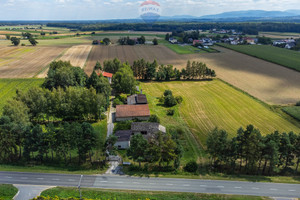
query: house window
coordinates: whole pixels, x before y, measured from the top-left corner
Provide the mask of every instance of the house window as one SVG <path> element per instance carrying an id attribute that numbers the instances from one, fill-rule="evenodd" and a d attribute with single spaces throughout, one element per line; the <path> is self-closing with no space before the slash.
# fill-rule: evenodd
<path id="1" fill-rule="evenodd" d="M 118 149 L 121 149 L 121 145 L 118 145 Z"/>

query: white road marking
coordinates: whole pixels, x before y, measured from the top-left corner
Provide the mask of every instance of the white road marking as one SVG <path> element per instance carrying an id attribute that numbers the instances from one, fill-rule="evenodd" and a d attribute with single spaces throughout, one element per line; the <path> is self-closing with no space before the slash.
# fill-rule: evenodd
<path id="1" fill-rule="evenodd" d="M 219 188 L 224 188 L 224 186 L 216 186 Z"/>
<path id="2" fill-rule="evenodd" d="M 21 179 L 29 179 L 26 177 L 21 177 Z"/>
<path id="3" fill-rule="evenodd" d="M 183 186 L 187 187 L 191 185 L 188 184 L 184 184 Z"/>
<path id="4" fill-rule="evenodd" d="M 252 187 L 254 188 L 251 189 L 256 190 L 260 189 L 258 188 Z"/>
<path id="5" fill-rule="evenodd" d="M 4 178 L 8 178 L 11 179 L 12 177 L 7 176 Z"/>
<path id="6" fill-rule="evenodd" d="M 75 179 L 68 179 L 68 181 L 75 181 Z"/>
<path id="7" fill-rule="evenodd" d="M 59 179 L 53 179 L 51 180 L 57 181 L 61 180 Z"/>
<path id="8" fill-rule="evenodd" d="M 241 189 L 243 187 L 233 187 L 236 189 Z"/>
<path id="9" fill-rule="evenodd" d="M 115 182 L 119 184 L 123 183 L 125 182 Z"/>
<path id="10" fill-rule="evenodd" d="M 295 190 L 289 190 L 287 191 L 293 192 L 297 191 Z"/>
<path id="11" fill-rule="evenodd" d="M 155 185 L 155 183 L 148 183 L 151 185 Z"/>
<path id="12" fill-rule="evenodd" d="M 109 182 L 107 181 L 99 181 L 103 183 Z"/>
<path id="13" fill-rule="evenodd" d="M 275 191 L 279 189 L 270 188 L 270 190 Z"/>
<path id="14" fill-rule="evenodd" d="M 171 186 L 174 184 L 165 184 Z"/>
<path id="15" fill-rule="evenodd" d="M 137 182 L 133 182 L 133 184 L 140 184 Z"/>
<path id="16" fill-rule="evenodd" d="M 45 178 L 36 178 L 39 180 L 43 180 Z"/>
<path id="17" fill-rule="evenodd" d="M 200 187 L 206 187 L 206 185 L 200 185 Z"/>

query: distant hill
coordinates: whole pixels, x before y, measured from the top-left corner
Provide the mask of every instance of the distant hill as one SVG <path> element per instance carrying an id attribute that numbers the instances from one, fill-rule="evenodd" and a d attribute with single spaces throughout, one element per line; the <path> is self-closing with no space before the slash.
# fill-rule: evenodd
<path id="1" fill-rule="evenodd" d="M 244 11 L 240 11 L 226 12 L 218 14 L 212 15 L 206 15 L 199 18 L 205 19 L 209 19 L 228 18 L 269 18 L 284 17 L 288 17 L 300 15 L 300 10 L 279 11 L 273 11 L 255 10 L 248 10 Z"/>

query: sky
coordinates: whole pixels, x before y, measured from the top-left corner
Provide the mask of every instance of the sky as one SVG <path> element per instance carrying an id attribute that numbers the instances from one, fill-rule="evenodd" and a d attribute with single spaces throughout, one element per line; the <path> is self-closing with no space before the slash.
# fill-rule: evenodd
<path id="1" fill-rule="evenodd" d="M 0 0 L 0 20 L 94 20 L 117 19 L 130 19 L 139 17 L 139 6 L 144 1 L 122 0 Z M 229 11 L 248 10 L 277 10 L 282 11 L 290 9 L 300 9 L 300 0 L 157 0 L 162 10 L 161 16 L 187 15 L 200 16 L 211 14 L 216 14 Z"/>

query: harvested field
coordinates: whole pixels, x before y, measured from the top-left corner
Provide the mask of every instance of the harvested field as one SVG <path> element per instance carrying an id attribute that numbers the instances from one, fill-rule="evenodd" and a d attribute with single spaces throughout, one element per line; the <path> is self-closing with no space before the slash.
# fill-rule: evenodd
<path id="1" fill-rule="evenodd" d="M 65 48 L 59 47 L 5 47 L 0 49 L 0 78 L 29 78 L 33 77 L 39 73 L 53 60 L 60 55 Z"/>
<path id="2" fill-rule="evenodd" d="M 89 54 L 92 48 L 92 46 L 90 45 L 76 45 L 78 46 L 74 46 L 68 49 L 60 59 L 60 60 L 65 61 L 70 61 L 73 66 L 77 66 L 83 68 L 85 64 Z"/>
<path id="3" fill-rule="evenodd" d="M 238 128 L 252 124 L 260 130 L 263 135 L 268 134 L 276 130 L 281 131 L 300 133 L 300 127 L 293 124 L 257 101 L 219 80 L 215 80 L 211 81 L 202 81 L 160 82 L 144 83 L 141 85 L 149 100 L 149 106 L 151 111 L 164 112 L 165 117 L 161 117 L 161 124 L 169 123 L 168 117 L 166 115 L 167 108 L 158 105 L 158 99 L 155 97 L 160 97 L 166 89 L 172 90 L 172 91 L 175 96 L 179 95 L 183 97 L 184 101 L 179 108 L 180 115 L 188 125 L 190 129 L 201 144 L 204 145 L 206 140 L 207 134 L 215 128 L 223 129 L 227 131 L 230 136 L 234 136 Z M 292 120 L 295 124 L 298 122 Z"/>
<path id="4" fill-rule="evenodd" d="M 211 54 L 185 55 L 186 59 L 196 60 L 204 62 L 211 68 L 215 69 L 218 77 L 235 86 L 245 91 L 251 95 L 270 104 L 293 104 L 300 100 L 300 73 L 282 66 L 275 64 L 224 48 L 220 47 L 214 47 L 222 53 Z"/>
<path id="5" fill-rule="evenodd" d="M 162 45 L 155 46 L 151 45 L 123 46 L 119 45 L 113 46 L 102 46 L 98 45 L 93 47 L 86 65 L 85 70 L 87 74 L 91 74 L 96 63 L 98 61 L 102 62 L 106 60 L 117 58 L 123 62 L 128 61 L 131 65 L 134 60 L 140 59 L 144 59 L 152 62 L 155 58 L 159 64 L 171 64 L 175 66 L 173 67 L 181 68 L 184 64 L 186 62 L 185 58 L 181 58 L 181 56 L 170 50 L 166 47 Z"/>

